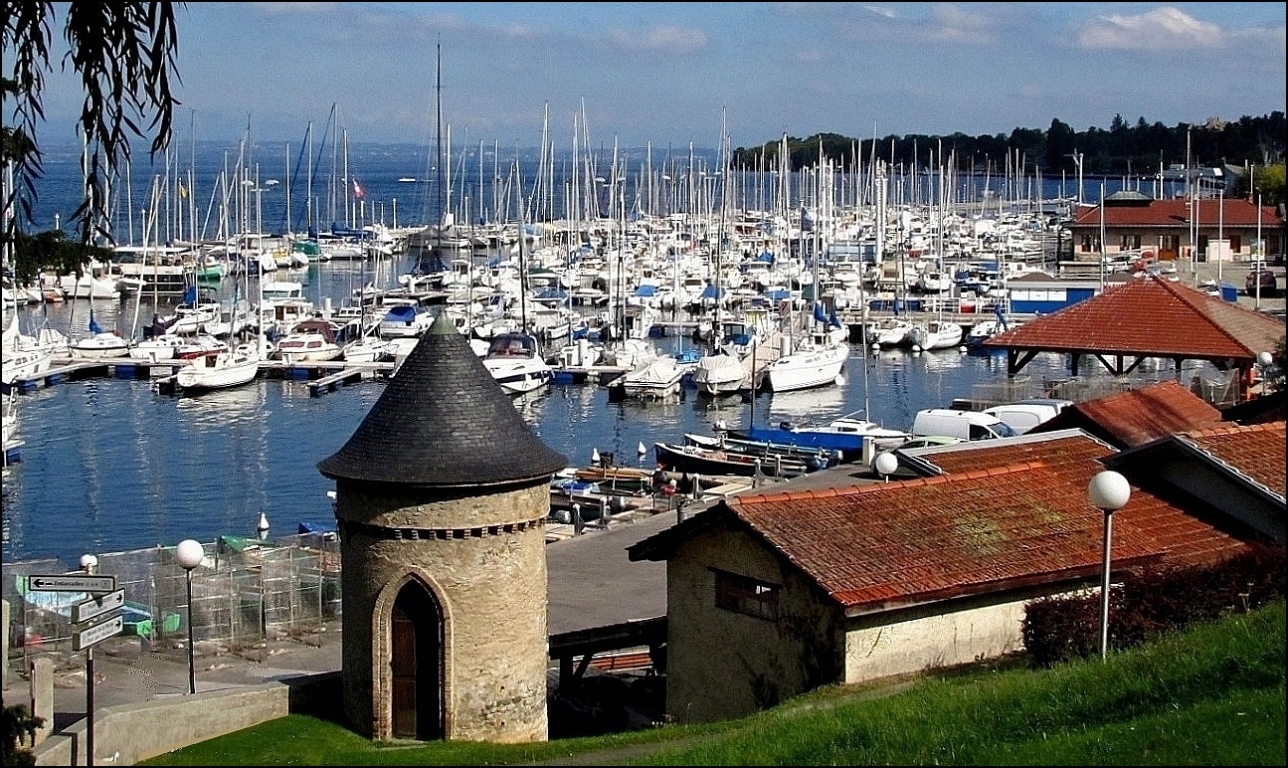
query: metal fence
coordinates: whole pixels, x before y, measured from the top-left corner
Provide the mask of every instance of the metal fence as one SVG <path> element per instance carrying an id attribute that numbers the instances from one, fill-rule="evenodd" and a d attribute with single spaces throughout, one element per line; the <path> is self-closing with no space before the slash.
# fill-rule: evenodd
<path id="1" fill-rule="evenodd" d="M 195 644 L 212 644 L 231 653 L 271 638 L 316 630 L 325 620 L 340 616 L 340 544 L 333 533 L 311 533 L 265 541 L 227 537 L 203 545 L 205 559 L 192 572 L 192 601 L 188 605 L 187 572 L 175 561 L 175 547 L 161 547 L 98 555 L 97 574 L 117 576 L 117 586 L 125 591 L 123 615 L 126 634 L 138 636 L 143 651 L 165 653 L 186 651 L 189 615 Z M 31 591 L 26 587 L 29 574 L 79 573 L 54 559 L 3 563 L 3 598 L 10 603 L 9 650 L 11 666 L 25 669 L 33 657 L 44 654 L 72 654 L 72 606 L 92 597 L 84 593 Z"/>

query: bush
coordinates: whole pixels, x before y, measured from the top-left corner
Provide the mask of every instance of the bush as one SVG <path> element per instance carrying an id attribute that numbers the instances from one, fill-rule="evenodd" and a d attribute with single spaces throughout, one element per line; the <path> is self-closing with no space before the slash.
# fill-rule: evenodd
<path id="1" fill-rule="evenodd" d="M 1152 567 L 1136 569 L 1123 574 L 1120 585 L 1111 587 L 1110 598 L 1109 647 L 1116 649 L 1132 647 L 1161 634 L 1196 622 L 1257 608 L 1284 594 L 1285 548 L 1281 545 L 1255 544 L 1236 556 L 1207 567 Z M 1031 660 L 1044 666 L 1100 653 L 1101 596 L 1098 589 L 1082 596 L 1041 598 L 1026 605 L 1022 631 L 1025 648 Z"/>
<path id="2" fill-rule="evenodd" d="M 26 766 L 35 765 L 35 758 L 24 744 L 34 745 L 35 731 L 44 725 L 44 718 L 31 716 L 26 705 L 20 704 L 3 708 L 3 741 L 4 749 L 3 766 Z"/>

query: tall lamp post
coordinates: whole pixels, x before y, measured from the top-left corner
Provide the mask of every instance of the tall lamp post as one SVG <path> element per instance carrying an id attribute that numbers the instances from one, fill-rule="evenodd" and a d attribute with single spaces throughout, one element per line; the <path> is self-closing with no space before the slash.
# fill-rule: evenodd
<path id="1" fill-rule="evenodd" d="M 1112 516 L 1115 511 L 1122 508 L 1129 501 L 1131 490 L 1129 484 L 1123 475 L 1110 469 L 1097 473 L 1088 484 L 1088 498 L 1092 505 L 1100 509 L 1104 515 L 1103 559 L 1101 606 L 1101 648 L 1102 660 L 1107 659 L 1109 601 L 1110 585 L 1112 531 Z"/>
<path id="2" fill-rule="evenodd" d="M 195 694 L 194 638 L 192 619 L 193 615 L 192 604 L 192 571 L 204 560 L 204 549 L 200 543 L 192 539 L 185 539 L 177 545 L 175 554 L 177 563 L 186 571 L 187 605 L 188 659 L 189 675 L 189 694 Z"/>

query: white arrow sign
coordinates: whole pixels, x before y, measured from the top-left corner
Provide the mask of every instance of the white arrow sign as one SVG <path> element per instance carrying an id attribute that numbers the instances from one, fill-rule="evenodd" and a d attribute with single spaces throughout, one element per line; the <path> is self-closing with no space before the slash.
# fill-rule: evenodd
<path id="1" fill-rule="evenodd" d="M 103 593 L 114 592 L 117 588 L 116 575 L 53 574 L 32 574 L 27 577 L 28 589 L 35 591 L 57 591 Z"/>
<path id="2" fill-rule="evenodd" d="M 123 607 L 125 601 L 123 588 L 118 590 L 74 605 L 72 613 L 72 621 L 77 623 L 85 621 Z"/>
<path id="3" fill-rule="evenodd" d="M 73 650 L 77 651 L 86 649 L 104 640 L 122 633 L 124 624 L 123 616 L 119 614 L 98 624 L 89 627 L 73 634 Z"/>

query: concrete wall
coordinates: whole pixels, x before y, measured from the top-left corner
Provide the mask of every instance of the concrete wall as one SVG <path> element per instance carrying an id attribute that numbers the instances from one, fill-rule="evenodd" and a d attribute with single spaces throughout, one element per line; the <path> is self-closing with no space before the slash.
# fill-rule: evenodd
<path id="1" fill-rule="evenodd" d="M 377 739 L 392 739 L 390 618 L 398 590 L 412 579 L 424 587 L 438 604 L 442 622 L 441 694 L 445 739 L 515 742 L 547 740 L 547 576 L 544 525 L 550 507 L 547 482 L 486 495 L 371 495 L 342 483 L 337 488 L 337 515 L 341 521 L 344 692 L 346 714 L 355 729 Z"/>
<path id="2" fill-rule="evenodd" d="M 894 617 L 889 614 L 877 614 L 852 621 L 845 642 L 845 683 L 856 683 L 879 678 L 974 662 L 1023 650 L 1022 624 L 1026 599 L 974 606 L 948 611 L 940 604 Z"/>
<path id="3" fill-rule="evenodd" d="M 145 759 L 290 714 L 291 686 L 277 681 L 230 691 L 214 691 L 175 697 L 170 700 L 106 707 L 96 711 L 94 721 L 95 765 L 131 765 Z M 86 765 L 85 746 L 88 722 L 81 720 L 48 738 L 32 751 L 38 765 L 61 766 Z"/>
<path id="4" fill-rule="evenodd" d="M 682 545 L 668 564 L 668 646 L 667 713 L 681 723 L 707 722 L 744 716 L 826 683 L 839 682 L 842 672 L 843 618 L 838 608 L 827 603 L 819 590 L 749 536 L 739 531 L 720 531 L 697 536 Z M 715 607 L 716 575 L 711 568 L 781 586 L 778 620 L 771 620 Z"/>

